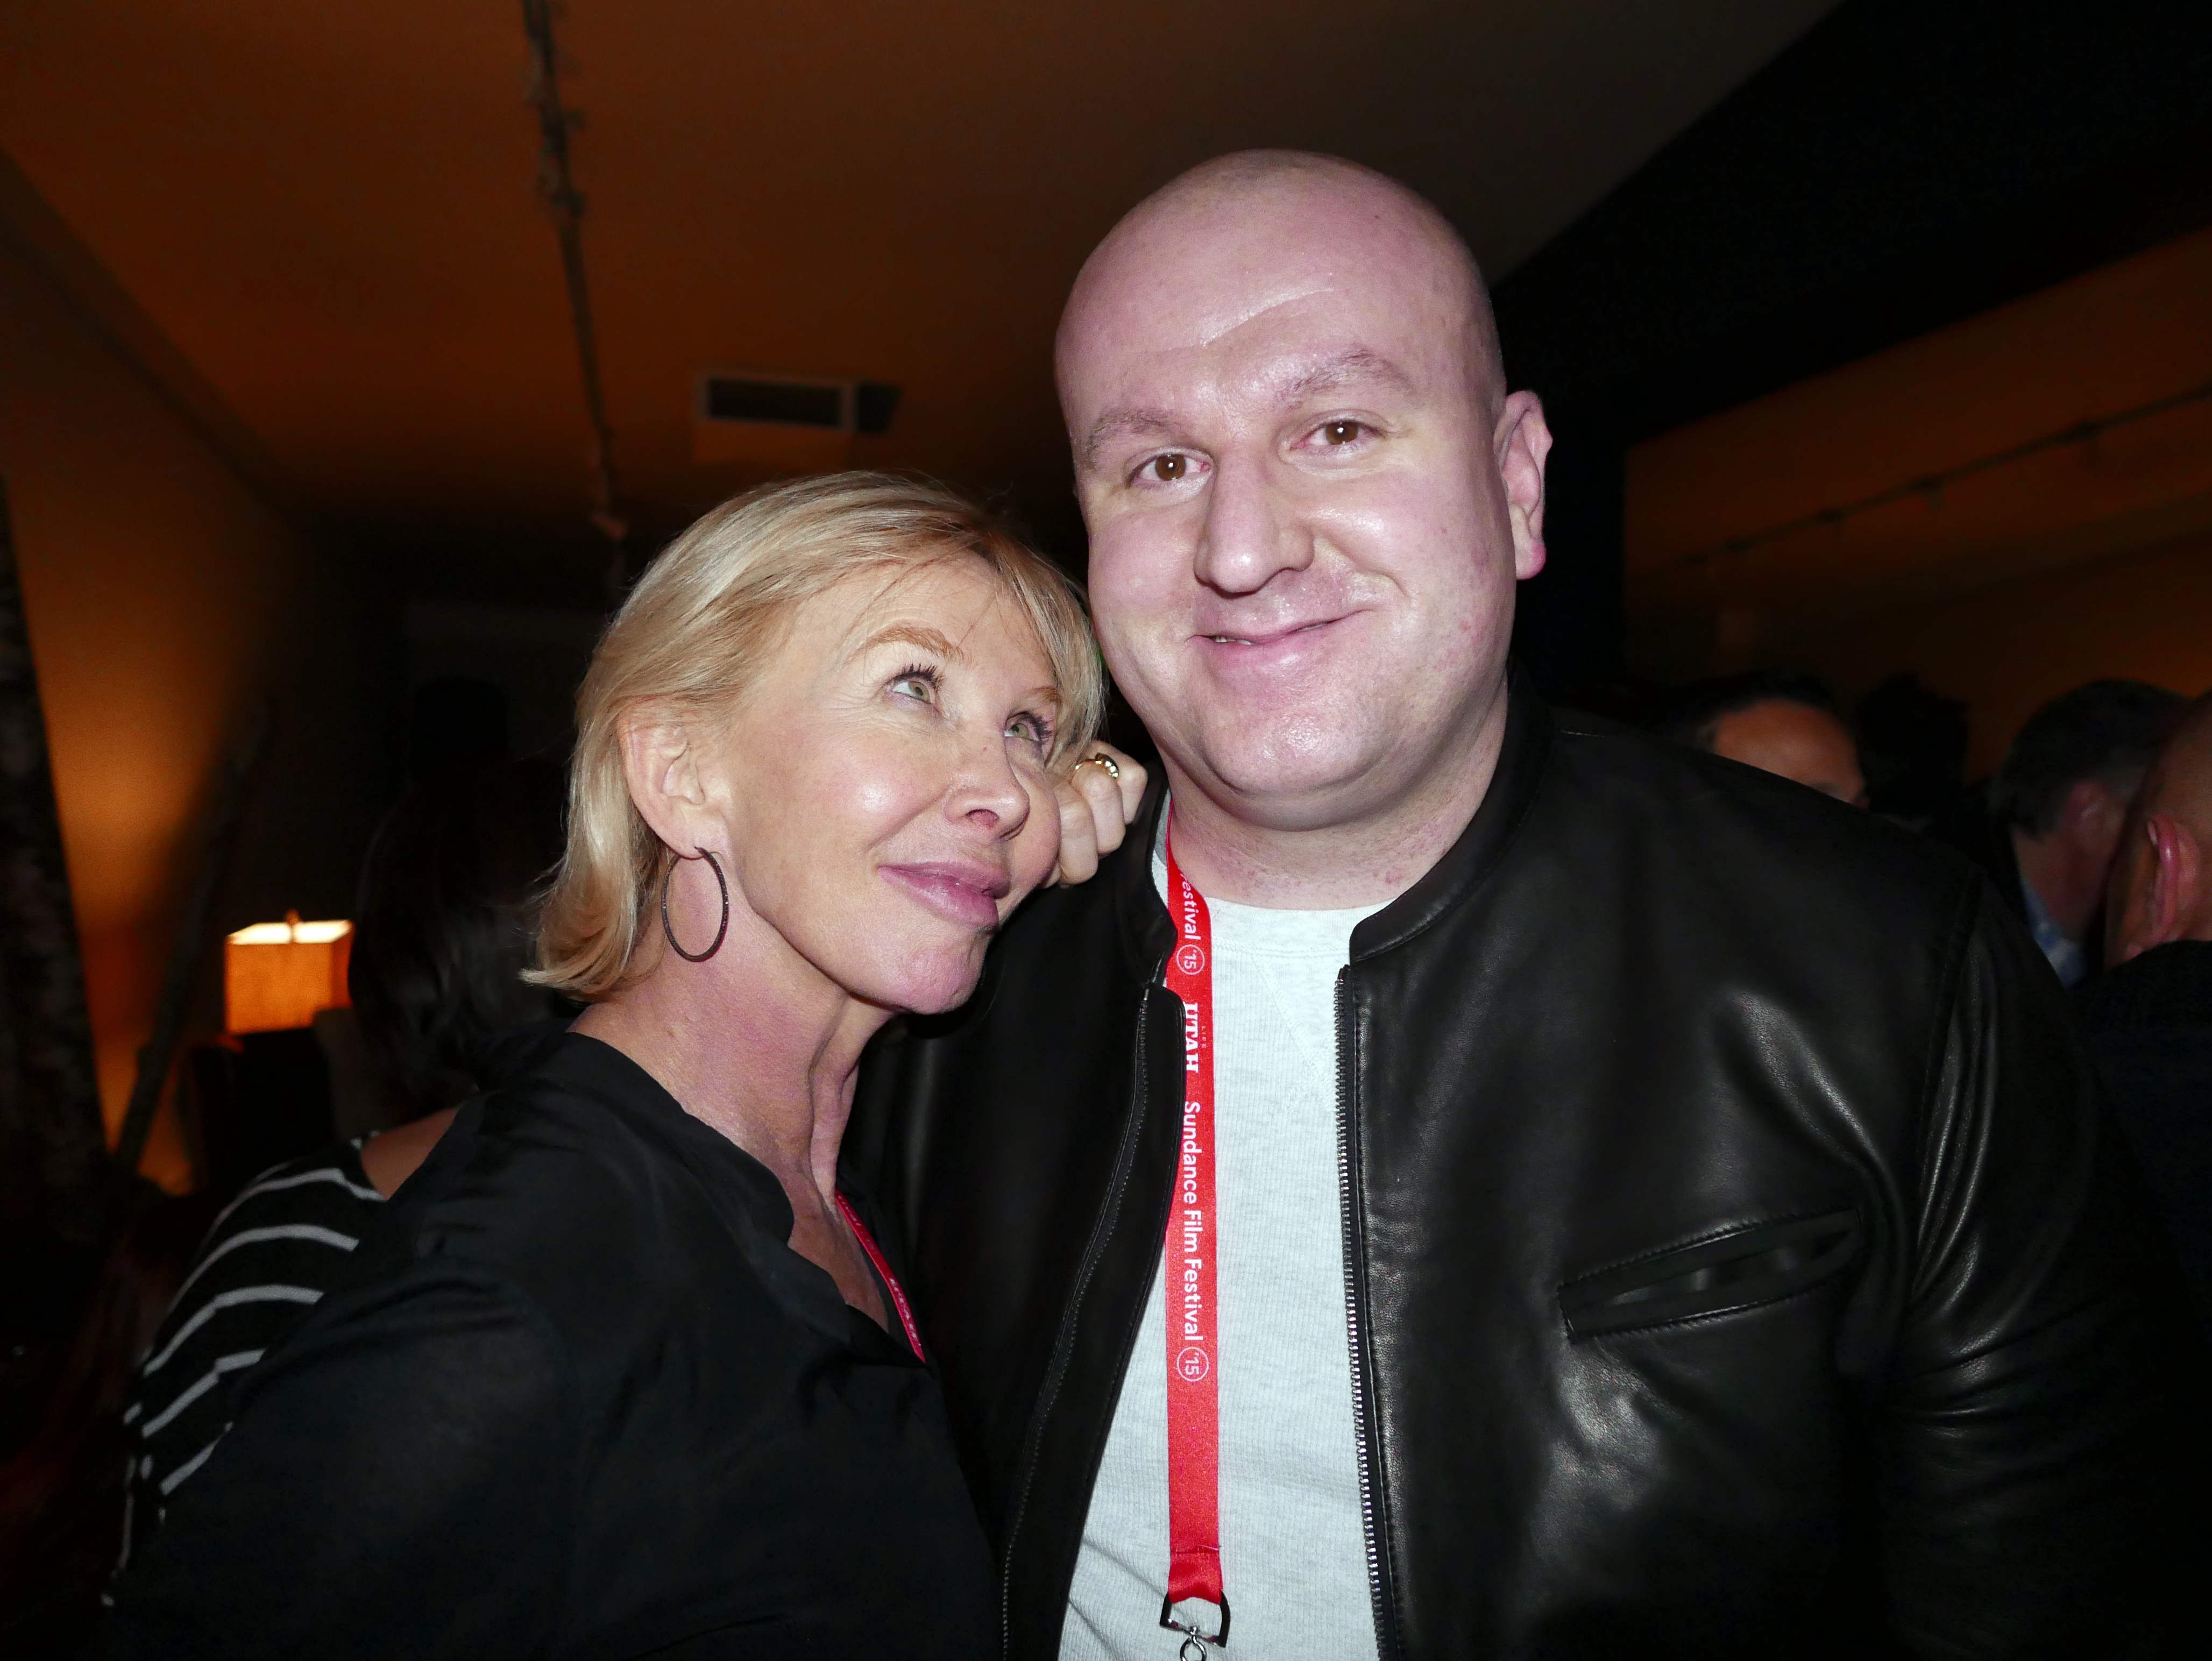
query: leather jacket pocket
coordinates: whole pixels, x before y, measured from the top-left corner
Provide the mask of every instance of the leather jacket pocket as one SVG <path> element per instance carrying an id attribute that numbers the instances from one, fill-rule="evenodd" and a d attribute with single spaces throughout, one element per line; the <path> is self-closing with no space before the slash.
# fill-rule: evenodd
<path id="1" fill-rule="evenodd" d="M 1569 1281 L 1559 1289 L 1559 1304 L 1570 1336 L 1574 1340 L 1715 1316 L 1794 1296 L 1845 1269 L 1857 1254 L 1862 1233 L 1856 1213 L 1848 1209 L 1816 1215 L 1751 1225 L 1683 1246 L 1663 1250 Z"/>

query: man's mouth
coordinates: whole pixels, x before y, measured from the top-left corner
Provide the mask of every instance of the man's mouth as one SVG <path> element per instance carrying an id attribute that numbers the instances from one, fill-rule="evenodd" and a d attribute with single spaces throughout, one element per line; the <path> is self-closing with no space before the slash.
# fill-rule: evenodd
<path id="1" fill-rule="evenodd" d="M 1210 633 L 1200 637 L 1212 644 L 1247 647 L 1266 647 L 1324 628 L 1341 621 L 1341 617 L 1329 617 L 1273 629 L 1242 633 Z"/>

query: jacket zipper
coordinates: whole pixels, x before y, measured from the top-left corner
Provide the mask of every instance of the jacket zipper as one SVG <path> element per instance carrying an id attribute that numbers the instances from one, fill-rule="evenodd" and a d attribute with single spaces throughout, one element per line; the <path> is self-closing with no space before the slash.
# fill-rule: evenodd
<path id="1" fill-rule="evenodd" d="M 1146 1037 L 1155 985 L 1146 985 L 1140 997 L 1133 1046 L 1134 1067 L 1131 1105 L 1106 1197 L 1079 1263 L 1074 1292 L 1059 1334 L 1031 1437 L 1013 1516 L 1006 1536 L 1001 1590 L 1001 1657 L 1011 1657 L 1012 1563 L 1033 1483 L 1044 1430 L 1066 1378 L 1082 1306 L 1127 1185 L 1143 1119 L 1146 1091 Z"/>
<path id="2" fill-rule="evenodd" d="M 1357 1270 L 1361 1246 L 1356 1217 L 1352 1163 L 1353 1066 L 1346 971 L 1340 971 L 1335 986 L 1338 1160 L 1348 1345 L 1355 1424 L 1355 1447 L 1366 1560 L 1377 1655 L 1386 1661 L 1399 1652 L 1384 1593 L 1380 1542 L 1375 1511 L 1370 1427 L 1371 1394 L 1365 1372 L 1360 1301 L 1360 1278 Z"/>

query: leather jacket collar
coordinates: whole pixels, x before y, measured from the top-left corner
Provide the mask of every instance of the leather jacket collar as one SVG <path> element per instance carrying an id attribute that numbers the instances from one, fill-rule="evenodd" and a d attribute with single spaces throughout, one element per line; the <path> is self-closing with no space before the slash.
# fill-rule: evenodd
<path id="1" fill-rule="evenodd" d="M 1505 730 L 1490 786 L 1465 830 L 1436 865 L 1389 906 L 1361 924 L 1353 935 L 1352 958 L 1356 961 L 1401 945 L 1429 928 L 1451 906 L 1473 892 L 1498 864 L 1535 798 L 1553 737 L 1553 720 L 1548 707 L 1534 694 L 1525 674 L 1516 665 L 1509 673 Z M 1154 882 L 1149 854 L 1118 860 L 1111 873 L 1121 938 L 1130 971 L 1141 981 L 1158 982 L 1174 933 Z M 1168 798 L 1164 769 L 1152 780 L 1129 834 L 1134 850 L 1148 850 L 1156 844 Z"/>

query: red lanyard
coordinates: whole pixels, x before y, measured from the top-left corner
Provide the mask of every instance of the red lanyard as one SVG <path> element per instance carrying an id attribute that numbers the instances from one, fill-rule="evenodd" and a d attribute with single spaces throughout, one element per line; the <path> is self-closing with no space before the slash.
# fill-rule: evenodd
<path id="1" fill-rule="evenodd" d="M 873 1239 L 842 1192 L 836 1194 L 836 1203 L 852 1231 L 890 1293 L 906 1336 L 916 1360 L 926 1360 L 916 1325 L 902 1288 Z"/>
<path id="2" fill-rule="evenodd" d="M 1177 941 L 1168 959 L 1164 984 L 1185 1005 L 1184 1099 L 1174 1195 L 1165 1237 L 1167 1423 L 1170 1561 L 1160 1624 L 1186 1634 L 1185 1654 L 1208 1643 L 1226 1644 L 1230 1617 L 1220 1561 L 1218 1397 L 1219 1314 L 1217 1294 L 1218 1223 L 1215 1183 L 1214 1009 L 1210 916 L 1206 903 L 1175 862 L 1170 835 L 1165 847 L 1168 896 Z M 1174 1604 L 1190 1597 L 1211 1602 L 1220 1609 L 1218 1630 L 1210 1634 L 1173 1617 Z"/>

